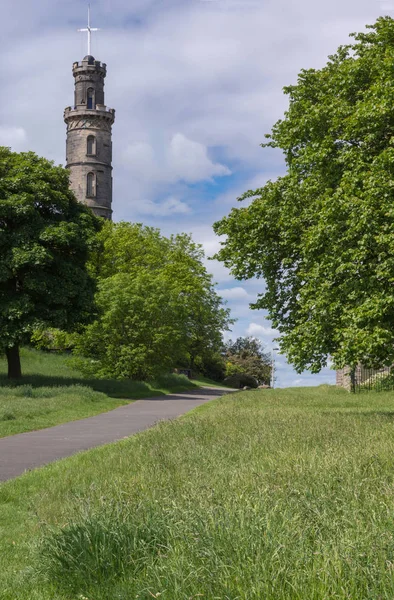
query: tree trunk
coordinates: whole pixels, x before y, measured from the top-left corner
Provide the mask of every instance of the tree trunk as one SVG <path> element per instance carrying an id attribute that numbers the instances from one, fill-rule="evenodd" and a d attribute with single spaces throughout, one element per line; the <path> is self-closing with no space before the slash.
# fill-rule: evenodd
<path id="1" fill-rule="evenodd" d="M 6 354 L 8 365 L 8 379 L 18 379 L 22 377 L 20 357 L 19 350 L 19 346 L 16 345 L 10 348 L 6 348 Z"/>
<path id="2" fill-rule="evenodd" d="M 350 371 L 351 390 L 352 393 L 355 393 L 356 389 L 356 367 L 352 367 Z"/>

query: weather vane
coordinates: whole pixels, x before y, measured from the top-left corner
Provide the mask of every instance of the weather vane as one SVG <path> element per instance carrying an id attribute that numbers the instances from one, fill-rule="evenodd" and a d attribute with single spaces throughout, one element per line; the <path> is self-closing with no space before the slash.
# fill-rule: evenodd
<path id="1" fill-rule="evenodd" d="M 100 29 L 96 28 L 92 28 L 90 22 L 90 3 L 88 6 L 88 27 L 86 28 L 78 29 L 79 32 L 87 32 L 88 34 L 88 54 L 90 57 L 91 53 L 91 36 L 92 32 L 100 31 Z"/>

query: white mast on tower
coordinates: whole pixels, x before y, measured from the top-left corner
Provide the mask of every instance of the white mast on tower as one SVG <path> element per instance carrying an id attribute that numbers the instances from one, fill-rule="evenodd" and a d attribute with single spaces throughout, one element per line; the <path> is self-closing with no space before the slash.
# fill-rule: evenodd
<path id="1" fill-rule="evenodd" d="M 88 27 L 86 28 L 78 29 L 79 32 L 87 32 L 88 34 L 88 54 L 90 57 L 91 53 L 91 36 L 92 32 L 100 31 L 100 29 L 91 27 L 90 16 L 90 3 L 88 6 Z"/>

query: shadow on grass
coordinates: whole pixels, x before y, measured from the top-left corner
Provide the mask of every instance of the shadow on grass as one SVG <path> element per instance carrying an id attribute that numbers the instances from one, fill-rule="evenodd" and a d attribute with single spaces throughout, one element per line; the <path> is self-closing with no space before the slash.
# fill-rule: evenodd
<path id="1" fill-rule="evenodd" d="M 351 413 L 354 415 L 355 414 L 360 416 L 369 417 L 381 417 L 392 420 L 394 419 L 394 411 L 385 411 L 383 410 L 379 411 L 375 411 L 368 410 L 364 411 L 360 411 Z"/>
<path id="2" fill-rule="evenodd" d="M 10 380 L 4 375 L 0 373 L 0 386 L 9 387 L 16 387 L 29 385 L 33 387 L 68 387 L 74 385 L 79 385 L 89 387 L 96 391 L 101 392 L 112 398 L 127 399 L 131 399 L 142 398 L 152 396 L 164 396 L 166 392 L 174 392 L 189 389 L 196 389 L 196 386 L 186 380 L 182 381 L 179 376 L 168 375 L 148 383 L 139 381 L 127 380 L 105 379 L 101 379 L 78 377 L 68 377 L 54 376 L 39 374 L 26 374 L 19 380 Z"/>
<path id="3" fill-rule="evenodd" d="M 351 408 L 347 407 L 344 409 L 338 409 L 336 406 L 334 409 L 321 411 L 321 414 L 325 416 L 330 416 L 334 413 L 341 415 L 341 418 L 352 417 L 377 418 L 375 417 L 383 418 L 389 420 L 394 420 L 394 410 L 389 410 L 385 411 L 384 409 L 379 411 L 367 409 L 363 410 L 354 410 Z"/>

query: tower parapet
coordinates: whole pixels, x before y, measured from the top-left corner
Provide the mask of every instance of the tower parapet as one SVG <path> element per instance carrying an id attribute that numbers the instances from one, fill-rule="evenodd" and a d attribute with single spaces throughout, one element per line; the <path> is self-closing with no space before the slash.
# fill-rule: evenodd
<path id="1" fill-rule="evenodd" d="M 112 211 L 112 128 L 115 118 L 115 110 L 110 108 L 106 107 L 104 96 L 104 81 L 106 74 L 106 64 L 95 60 L 93 56 L 89 55 L 80 62 L 73 62 L 73 74 L 75 81 L 74 106 L 66 108 L 64 112 L 64 120 L 67 126 L 66 166 L 70 171 L 70 186 L 78 200 L 90 206 L 96 215 L 111 219 Z"/>

